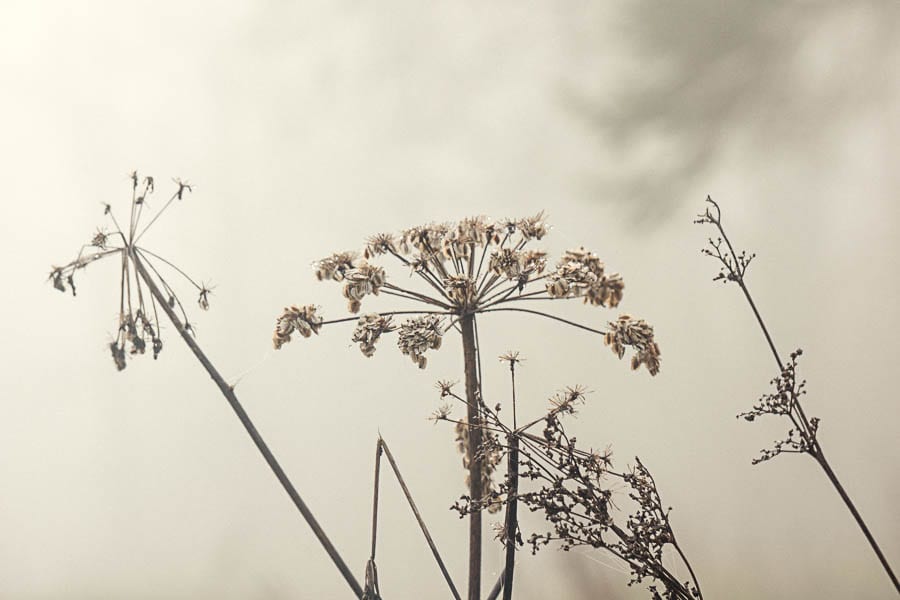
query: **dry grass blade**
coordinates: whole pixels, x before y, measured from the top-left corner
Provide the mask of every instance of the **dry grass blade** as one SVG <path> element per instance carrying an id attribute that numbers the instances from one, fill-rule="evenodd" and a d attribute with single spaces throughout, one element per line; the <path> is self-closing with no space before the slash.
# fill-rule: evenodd
<path id="1" fill-rule="evenodd" d="M 415 517 L 430 549 L 447 584 L 455 600 L 462 600 L 428 529 L 415 503 L 406 483 L 386 442 L 379 435 L 378 449 L 383 450 L 388 459 L 394 474 Z M 380 455 L 380 450 L 376 456 L 376 469 L 378 468 Z M 373 537 L 373 557 L 374 555 L 374 535 Z M 377 484 L 377 474 L 376 476 L 376 486 Z"/>

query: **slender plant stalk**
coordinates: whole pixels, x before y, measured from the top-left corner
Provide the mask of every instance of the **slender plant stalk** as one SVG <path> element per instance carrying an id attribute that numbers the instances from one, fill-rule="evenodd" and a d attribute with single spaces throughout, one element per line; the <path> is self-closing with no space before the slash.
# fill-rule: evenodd
<path id="1" fill-rule="evenodd" d="M 379 439 L 376 448 L 376 454 L 374 475 L 371 541 L 371 550 L 370 557 L 367 563 L 365 577 L 365 586 L 363 600 L 380 600 L 380 590 L 378 586 L 377 575 L 377 569 L 375 561 L 377 538 L 377 530 L 379 499 L 381 454 L 382 454 L 381 440 Z"/>
<path id="2" fill-rule="evenodd" d="M 357 598 L 362 598 L 363 590 L 297 491 L 257 430 L 232 389 L 225 381 L 200 348 L 192 336 L 185 328 L 166 298 L 158 288 L 136 253 L 132 251 L 131 257 L 140 277 L 169 318 L 195 356 L 211 377 L 236 414 L 252 440 L 279 481 Z"/>
<path id="3" fill-rule="evenodd" d="M 419 525 L 437 563 L 441 572 L 445 579 L 455 600 L 461 600 L 459 593 L 444 563 L 429 531 L 417 507 L 402 475 L 390 450 L 385 441 L 379 436 L 378 447 L 378 457 L 380 457 L 380 453 L 382 449 L 389 462 L 398 482 Z M 378 469 L 379 459 L 380 458 L 376 458 L 376 469 Z M 375 518 L 373 515 L 373 529 L 374 527 Z M 373 558 L 374 556 L 374 539 L 373 541 Z"/>
<path id="4" fill-rule="evenodd" d="M 518 469 L 518 439 L 517 435 L 510 435 L 508 439 L 509 448 L 508 453 L 507 493 L 508 499 L 506 507 L 505 536 L 505 565 L 503 589 L 503 600 L 512 600 L 517 533 L 518 529 L 517 515 Z"/>
<path id="5" fill-rule="evenodd" d="M 496 600 L 503 588 L 505 579 L 505 571 L 500 573 L 500 575 L 491 591 L 487 596 L 486 600 Z"/>
<path id="6" fill-rule="evenodd" d="M 702 591 L 699 582 L 691 565 L 685 554 L 682 550 L 678 543 L 673 541 L 672 544 L 679 555 L 682 561 L 686 566 L 689 572 L 694 585 L 700 598 L 702 598 Z"/>
<path id="7" fill-rule="evenodd" d="M 379 500 L 380 478 L 380 469 L 382 449 L 382 441 L 379 437 L 376 447 L 376 454 L 374 480 L 373 505 L 371 544 L 371 549 L 370 560 L 374 561 L 376 552 L 377 532 L 377 524 Z"/>
<path id="8" fill-rule="evenodd" d="M 473 503 L 480 503 L 483 497 L 482 474 L 482 461 L 479 450 L 482 444 L 482 432 L 480 426 L 479 398 L 477 392 L 479 385 L 477 374 L 477 365 L 475 331 L 475 318 L 473 314 L 465 314 L 460 317 L 459 323 L 461 328 L 464 360 L 465 386 L 466 390 L 468 431 L 469 495 Z M 471 512 L 469 516 L 469 565 L 468 600 L 480 600 L 481 588 L 482 520 L 480 508 Z"/>
<path id="9" fill-rule="evenodd" d="M 814 438 L 810 453 L 820 466 L 843 501 L 867 540 L 897 592 L 900 593 L 900 582 L 891 567 L 879 545 L 859 512 L 827 460 L 817 438 Z M 784 370 L 783 362 L 776 349 L 771 336 L 741 276 L 737 281 L 756 317 L 759 325 L 764 334 L 770 349 L 780 370 Z M 798 397 L 795 401 L 799 413 L 803 421 L 807 421 Z M 724 232 L 720 229 L 724 239 L 728 245 L 731 252 L 734 252 Z"/>
<path id="10" fill-rule="evenodd" d="M 720 207 L 708 196 L 707 201 L 717 210 L 715 216 L 708 210 L 703 217 L 706 221 L 715 225 L 726 245 L 733 264 L 726 262 L 719 256 L 720 260 L 728 270 L 728 280 L 735 281 L 742 291 L 757 321 L 780 372 L 784 371 L 785 367 L 767 327 L 756 305 L 744 280 L 744 272 L 749 261 L 743 264 L 729 239 L 722 225 Z M 878 558 L 883 568 L 893 584 L 896 592 L 900 593 L 900 583 L 880 547 L 827 460 L 817 438 L 813 437 L 811 445 L 807 451 L 819 464 L 847 507 Z M 802 408 L 798 397 L 793 400 L 802 424 L 806 431 L 810 431 L 810 422 Z"/>

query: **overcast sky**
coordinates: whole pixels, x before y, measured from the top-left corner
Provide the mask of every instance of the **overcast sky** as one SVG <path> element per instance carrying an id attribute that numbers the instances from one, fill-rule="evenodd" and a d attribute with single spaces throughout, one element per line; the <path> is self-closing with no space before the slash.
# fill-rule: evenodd
<path id="1" fill-rule="evenodd" d="M 0 222 L 3 261 L 0 407 L 0 596 L 7 598 L 347 598 L 349 593 L 207 376 L 169 327 L 160 359 L 143 356 L 116 373 L 106 347 L 117 326 L 117 271 L 111 260 L 80 273 L 77 299 L 57 293 L 45 280 L 51 265 L 66 263 L 104 222 L 102 202 L 127 211 L 131 170 L 157 177 L 159 204 L 184 177 L 195 189 L 148 232 L 145 244 L 215 288 L 209 313 L 195 314 L 199 342 L 230 382 L 337 547 L 362 579 L 368 548 L 373 452 L 379 430 L 391 446 L 458 584 L 464 583 L 466 527 L 447 507 L 465 490 L 451 429 L 425 420 L 439 403 L 434 381 L 462 378 L 461 348 L 450 338 L 422 372 L 387 343 L 369 360 L 350 342 L 351 326 L 271 351 L 273 321 L 285 304 L 316 303 L 331 317 L 346 314 L 338 287 L 316 282 L 309 264 L 334 251 L 359 247 L 370 233 L 471 215 L 520 216 L 546 209 L 553 228 L 544 245 L 553 256 L 580 244 L 597 252 L 627 282 L 621 312 L 566 305 L 566 315 L 599 326 L 625 311 L 653 322 L 664 357 L 659 377 L 628 371 L 595 337 L 548 322 L 502 315 L 481 321 L 486 394 L 501 401 L 508 392 L 505 370 L 492 358 L 512 347 L 527 357 L 520 379 L 521 411 L 539 415 L 553 391 L 579 382 L 595 392 L 572 427 L 586 446 L 612 445 L 620 468 L 639 455 L 656 477 L 676 530 L 709 598 L 889 598 L 891 585 L 844 507 L 812 460 L 792 455 L 752 468 L 749 459 L 784 433 L 784 423 L 737 421 L 777 373 L 738 289 L 711 283 L 717 267 L 698 253 L 709 232 L 691 223 L 709 193 L 721 203 L 734 241 L 758 254 L 748 278 L 781 353 L 802 346 L 807 411 L 822 418 L 819 442 L 896 568 L 900 566 L 897 400 L 900 186 L 900 5 L 895 1 L 682 3 L 354 2 L 12 2 L 0 7 L 0 168 L 8 213 Z M 385 598 L 448 598 L 394 481 L 384 477 L 378 565 Z M 644 598 L 601 552 L 521 554 L 517 598 Z M 501 546 L 487 541 L 485 581 L 498 573 Z"/>

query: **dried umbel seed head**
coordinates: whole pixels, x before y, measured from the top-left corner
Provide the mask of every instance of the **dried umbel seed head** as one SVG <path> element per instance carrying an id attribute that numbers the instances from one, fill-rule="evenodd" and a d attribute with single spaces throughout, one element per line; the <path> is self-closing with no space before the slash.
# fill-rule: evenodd
<path id="1" fill-rule="evenodd" d="M 372 313 L 360 317 L 352 337 L 352 341 L 359 343 L 362 352 L 364 356 L 371 357 L 374 353 L 376 349 L 375 344 L 383 333 L 389 332 L 395 329 L 392 325 L 390 316 L 383 316 L 377 313 Z"/>
<path id="2" fill-rule="evenodd" d="M 549 230 L 542 212 L 530 217 L 489 222 L 484 216 L 469 217 L 453 223 L 430 223 L 406 229 L 395 235 L 379 233 L 368 238 L 361 257 L 352 252 L 336 253 L 315 263 L 317 279 L 339 281 L 350 313 L 360 313 L 363 299 L 370 295 L 390 296 L 419 304 L 419 308 L 379 311 L 382 316 L 405 314 L 433 314 L 460 320 L 487 312 L 518 311 L 567 322 L 543 311 L 538 303 L 526 309 L 503 306 L 522 301 L 548 301 L 567 298 L 579 298 L 593 306 L 616 307 L 622 299 L 624 284 L 620 275 L 606 273 L 604 264 L 597 255 L 583 248 L 567 251 L 552 272 L 547 273 L 547 253 L 529 246 L 532 241 L 542 239 Z M 409 286 L 402 279 L 388 278 L 381 262 L 392 260 L 413 271 L 410 276 L 420 287 Z M 406 340 L 400 344 L 421 368 L 427 361 L 418 346 Z M 649 346 L 636 360 L 656 371 L 658 357 Z M 365 330 L 360 330 L 356 340 L 367 355 L 375 351 Z M 601 335 L 606 332 L 568 322 L 588 331 Z M 356 319 L 335 319 L 320 323 L 326 325 Z M 432 337 L 436 343 L 442 336 L 439 332 Z"/>
<path id="3" fill-rule="evenodd" d="M 442 249 L 444 237 L 450 232 L 449 225 L 441 223 L 434 223 L 426 225 L 413 227 L 402 232 L 399 247 L 403 254 L 407 254 L 413 249 L 425 255 L 431 255 Z"/>
<path id="4" fill-rule="evenodd" d="M 604 342 L 620 359 L 624 356 L 626 346 L 634 347 L 635 353 L 631 362 L 632 369 L 638 369 L 642 364 L 646 366 L 651 375 L 658 374 L 660 365 L 660 350 L 654 339 L 653 327 L 641 319 L 633 319 L 630 315 L 624 314 L 619 317 L 617 321 L 608 323 L 609 329 L 604 338 Z"/>
<path id="5" fill-rule="evenodd" d="M 544 212 L 542 211 L 533 216 L 520 219 L 516 222 L 516 226 L 523 237 L 523 239 L 528 240 L 532 239 L 541 240 L 543 236 L 547 233 L 549 229 L 545 221 Z"/>
<path id="6" fill-rule="evenodd" d="M 585 291 L 585 301 L 595 306 L 600 306 L 613 307 L 618 306 L 623 296 L 624 282 L 619 274 L 615 273 L 603 277 L 597 282 Z"/>
<path id="7" fill-rule="evenodd" d="M 506 362 L 512 367 L 519 363 L 523 362 L 525 359 L 520 357 L 520 352 L 510 350 L 499 356 L 498 359 L 502 362 Z"/>
<path id="8" fill-rule="evenodd" d="M 209 310 L 210 305 L 209 302 L 209 295 L 212 291 L 206 287 L 202 287 L 199 293 L 198 302 L 199 307 L 203 310 Z"/>
<path id="9" fill-rule="evenodd" d="M 546 253 L 541 251 L 519 251 L 509 248 L 504 248 L 491 253 L 489 264 L 489 268 L 494 274 L 502 276 L 510 281 L 520 280 L 532 274 L 544 272 L 546 264 Z"/>
<path id="10" fill-rule="evenodd" d="M 440 406 L 433 412 L 428 419 L 435 422 L 448 419 L 452 411 L 452 407 L 449 403 L 445 403 Z"/>
<path id="11" fill-rule="evenodd" d="M 578 385 L 571 386 L 549 398 L 550 406 L 551 404 L 550 413 L 555 414 L 563 413 L 564 414 L 575 414 L 577 410 L 576 406 L 584 402 L 586 390 L 583 386 Z"/>
<path id="12" fill-rule="evenodd" d="M 423 370 L 427 365 L 427 358 L 423 355 L 428 349 L 440 349 L 443 334 L 441 317 L 435 315 L 424 315 L 406 321 L 399 327 L 398 346 L 403 354 L 408 355 Z"/>
<path id="13" fill-rule="evenodd" d="M 479 246 L 483 246 L 490 242 L 493 229 L 493 225 L 489 223 L 486 217 L 479 215 L 480 216 L 468 217 L 463 219 L 457 224 L 456 237 L 460 242 Z"/>
<path id="14" fill-rule="evenodd" d="M 393 235 L 388 233 L 379 233 L 368 238 L 366 246 L 364 250 L 364 258 L 369 259 L 384 254 L 396 252 L 396 247 Z"/>
<path id="15" fill-rule="evenodd" d="M 385 282 L 385 273 L 383 268 L 372 265 L 366 262 L 362 262 L 358 266 L 343 273 L 342 277 L 346 282 L 343 289 L 343 296 L 348 299 L 350 312 L 355 313 L 359 311 L 362 299 L 369 294 L 377 295 Z"/>
<path id="16" fill-rule="evenodd" d="M 342 281 L 346 273 L 355 267 L 356 254 L 348 251 L 334 254 L 315 263 L 316 276 L 319 281 L 326 280 Z"/>
<path id="17" fill-rule="evenodd" d="M 518 278 L 522 272 L 522 266 L 519 257 L 520 253 L 510 248 L 506 248 L 493 252 L 490 257 L 489 266 L 490 270 L 495 274 L 504 276 L 509 280 L 514 280 Z"/>
<path id="18" fill-rule="evenodd" d="M 293 306 L 285 308 L 283 314 L 277 319 L 273 339 L 274 349 L 280 349 L 282 345 L 290 341 L 292 333 L 296 331 L 304 337 L 308 338 L 314 333 L 318 334 L 323 321 L 322 317 L 317 315 L 317 308 L 313 304 L 302 307 Z"/>
<path id="19" fill-rule="evenodd" d="M 450 227 L 441 240 L 441 251 L 446 260 L 469 259 L 475 247 L 487 244 L 489 240 L 489 226 L 484 216 L 478 216 L 465 218 L 456 224 L 455 228 Z"/>
<path id="20" fill-rule="evenodd" d="M 452 389 L 456 384 L 458 382 L 453 382 L 446 380 L 440 380 L 436 383 L 436 387 L 440 390 L 440 397 L 445 398 L 453 394 Z"/>
<path id="21" fill-rule="evenodd" d="M 104 230 L 98 229 L 94 235 L 91 241 L 91 245 L 98 248 L 103 249 L 107 248 L 108 235 Z"/>
<path id="22" fill-rule="evenodd" d="M 125 369 L 127 365 L 125 355 L 124 345 L 120 345 L 117 340 L 110 343 L 111 353 L 115 364 L 118 371 L 121 371 Z"/>
<path id="23" fill-rule="evenodd" d="M 476 289 L 474 281 L 468 275 L 462 274 L 457 275 L 452 275 L 446 278 L 443 283 L 449 298 L 459 306 L 470 306 L 473 302 Z"/>
<path id="24" fill-rule="evenodd" d="M 581 248 L 577 250 L 569 250 L 558 264 L 556 270 L 548 276 L 546 287 L 548 294 L 555 298 L 583 297 L 585 302 L 594 305 L 616 307 L 622 299 L 624 283 L 620 275 L 616 274 L 606 275 L 603 262 L 593 253 Z"/>

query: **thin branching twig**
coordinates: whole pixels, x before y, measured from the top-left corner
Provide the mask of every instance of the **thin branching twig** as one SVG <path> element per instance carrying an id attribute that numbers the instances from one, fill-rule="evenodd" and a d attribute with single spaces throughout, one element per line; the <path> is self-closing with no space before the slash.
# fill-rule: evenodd
<path id="1" fill-rule="evenodd" d="M 900 584 L 882 550 L 826 458 L 818 437 L 819 419 L 815 417 L 808 417 L 801 403 L 801 398 L 806 392 L 805 381 L 798 381 L 796 374 L 798 359 L 803 352 L 799 349 L 791 353 L 788 363 L 783 360 L 748 288 L 745 277 L 748 268 L 755 255 L 736 251 L 723 227 L 721 208 L 711 197 L 707 197 L 708 206 L 703 214 L 699 215 L 694 223 L 714 225 L 718 232 L 718 238 L 709 238 L 707 247 L 702 249 L 703 254 L 715 258 L 721 266 L 720 272 L 714 277 L 714 281 L 733 282 L 738 285 L 753 313 L 780 373 L 772 382 L 775 387 L 774 393 L 764 395 L 750 411 L 739 414 L 738 417 L 751 422 L 766 414 L 787 417 L 792 424 L 785 439 L 776 442 L 772 448 L 763 450 L 758 458 L 754 459 L 754 465 L 763 462 L 785 453 L 807 454 L 817 462 L 843 501 L 874 552 L 897 592 L 900 593 Z"/>

